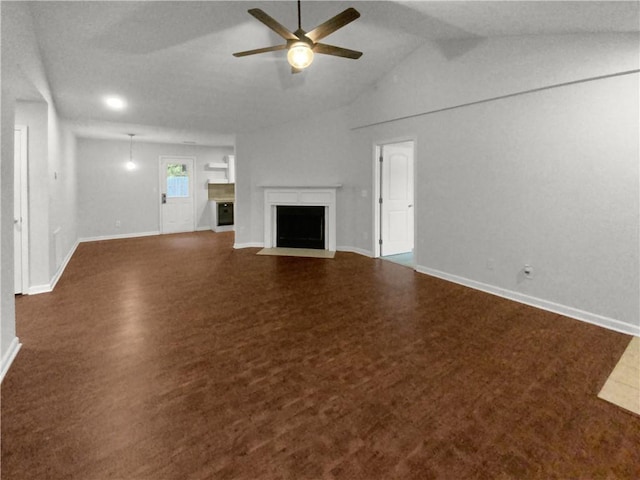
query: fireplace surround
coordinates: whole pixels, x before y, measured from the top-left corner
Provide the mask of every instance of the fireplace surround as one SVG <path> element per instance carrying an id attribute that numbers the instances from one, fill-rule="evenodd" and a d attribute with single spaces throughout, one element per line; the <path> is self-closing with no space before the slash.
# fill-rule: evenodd
<path id="1" fill-rule="evenodd" d="M 309 206 L 324 207 L 324 250 L 336 251 L 336 191 L 342 185 L 328 185 L 326 186 L 263 186 L 264 190 L 264 248 L 272 248 L 277 246 L 277 206 Z"/>

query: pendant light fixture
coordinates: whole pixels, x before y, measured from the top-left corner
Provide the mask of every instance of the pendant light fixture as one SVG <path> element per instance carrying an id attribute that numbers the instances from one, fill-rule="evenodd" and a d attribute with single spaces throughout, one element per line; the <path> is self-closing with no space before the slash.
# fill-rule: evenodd
<path id="1" fill-rule="evenodd" d="M 127 163 L 127 170 L 131 170 L 135 169 L 136 166 L 133 160 L 133 154 L 132 156 L 133 148 L 133 138 L 136 134 L 129 133 L 130 139 L 130 157 L 128 162 Z"/>

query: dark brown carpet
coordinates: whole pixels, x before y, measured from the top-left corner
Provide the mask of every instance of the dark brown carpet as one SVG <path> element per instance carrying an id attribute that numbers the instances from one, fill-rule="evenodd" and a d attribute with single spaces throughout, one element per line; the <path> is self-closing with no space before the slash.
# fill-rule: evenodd
<path id="1" fill-rule="evenodd" d="M 63 479 L 465 479 L 640 479 L 640 418 L 595 397 L 629 341 L 629 337 L 429 277 L 392 263 L 339 252 L 334 260 L 257 256 L 256 249 L 232 250 L 233 233 L 197 233 L 80 244 L 54 293 L 17 298 L 18 334 L 24 345 L 2 386 L 2 480 Z"/>

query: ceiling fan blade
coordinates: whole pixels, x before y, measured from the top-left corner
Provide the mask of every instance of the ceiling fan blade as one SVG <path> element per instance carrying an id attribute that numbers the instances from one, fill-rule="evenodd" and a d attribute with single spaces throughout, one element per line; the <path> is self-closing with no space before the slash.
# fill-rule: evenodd
<path id="1" fill-rule="evenodd" d="M 257 49 L 252 50 L 233 53 L 233 56 L 237 57 L 241 57 L 251 55 L 263 53 L 276 51 L 283 50 L 287 48 L 287 44 L 281 45 L 273 46 Z"/>
<path id="2" fill-rule="evenodd" d="M 355 20 L 360 17 L 359 12 L 353 8 L 349 8 L 318 26 L 306 34 L 306 37 L 310 39 L 312 42 L 316 42 L 334 32 L 340 28 Z"/>
<path id="3" fill-rule="evenodd" d="M 300 69 L 292 66 L 291 69 L 291 73 L 294 74 L 301 73 L 303 70 L 304 69 Z"/>
<path id="4" fill-rule="evenodd" d="M 287 40 L 298 40 L 300 39 L 270 16 L 260 9 L 255 8 L 248 10 L 250 14 L 267 26 L 283 38 Z"/>
<path id="5" fill-rule="evenodd" d="M 321 43 L 314 44 L 313 51 L 316 53 L 331 55 L 336 56 L 353 59 L 357 59 L 362 56 L 362 52 L 357 51 L 335 46 Z"/>

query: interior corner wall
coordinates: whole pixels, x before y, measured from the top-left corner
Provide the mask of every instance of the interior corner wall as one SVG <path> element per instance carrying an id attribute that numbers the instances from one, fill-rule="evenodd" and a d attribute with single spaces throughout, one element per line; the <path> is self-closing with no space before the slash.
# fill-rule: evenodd
<path id="1" fill-rule="evenodd" d="M 73 133 L 57 115 L 54 107 L 50 105 L 48 109 L 49 128 L 48 143 L 49 156 L 47 170 L 47 190 L 49 194 L 49 217 L 48 248 L 49 260 L 48 267 L 50 279 L 58 277 L 61 273 L 61 269 L 66 258 L 74 249 L 78 238 L 77 233 L 77 216 L 76 212 L 77 200 L 77 168 L 75 158 L 75 139 Z"/>
<path id="2" fill-rule="evenodd" d="M 13 99 L 3 89 L 0 101 L 0 363 L 3 373 L 10 363 L 11 347 L 16 340 L 14 288 L 13 226 L 13 179 L 14 106 Z"/>
<path id="3" fill-rule="evenodd" d="M 59 121 L 54 127 L 56 142 L 53 150 L 56 154 L 49 163 L 49 188 L 51 200 L 50 213 L 50 221 L 52 238 L 50 244 L 50 272 L 56 279 L 61 273 L 66 261 L 75 249 L 78 239 L 78 226 L 77 209 L 78 205 L 77 184 L 76 139 L 74 134 L 65 123 Z"/>
<path id="4" fill-rule="evenodd" d="M 136 167 L 133 171 L 125 169 L 130 153 L 130 140 L 77 138 L 78 230 L 80 239 L 95 239 L 160 233 L 160 209 L 159 172 L 160 156 L 187 156 L 196 158 L 194 185 L 196 207 L 196 229 L 210 229 L 210 218 L 208 200 L 208 174 L 205 164 L 222 162 L 224 156 L 233 154 L 233 147 L 213 147 L 142 142 L 134 138 L 133 151 Z"/>

